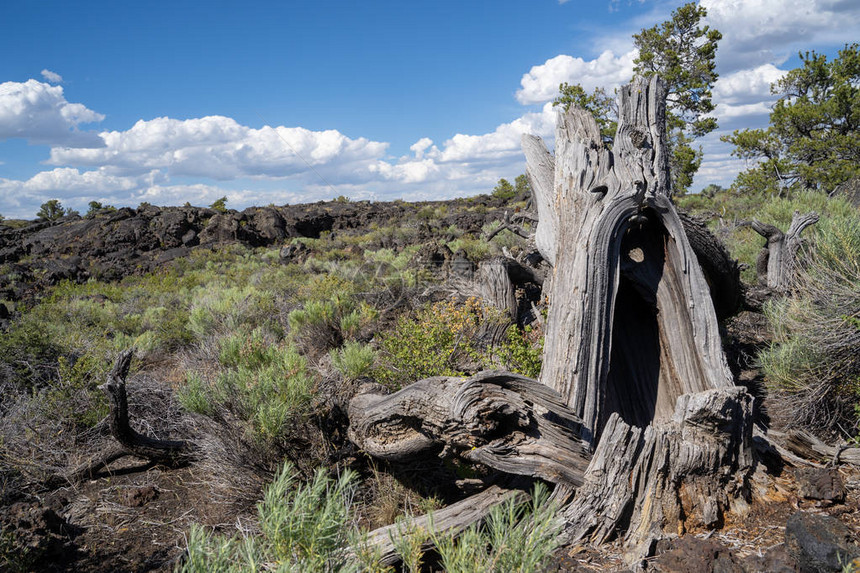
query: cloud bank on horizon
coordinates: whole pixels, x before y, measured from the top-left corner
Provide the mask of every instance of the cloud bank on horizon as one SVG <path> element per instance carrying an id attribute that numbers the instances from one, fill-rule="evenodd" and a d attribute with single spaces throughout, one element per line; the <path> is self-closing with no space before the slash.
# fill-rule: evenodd
<path id="1" fill-rule="evenodd" d="M 521 133 L 535 133 L 552 143 L 556 115 L 551 103 L 561 82 L 579 83 L 589 90 L 601 86 L 610 91 L 630 80 L 636 55 L 630 34 L 664 20 L 680 2 L 656 7 L 648 22 L 633 22 L 628 34 L 595 39 L 594 44 L 612 46 L 592 59 L 561 53 L 524 71 L 514 98 L 523 106 L 521 115 L 489 132 L 475 135 L 458 133 L 439 143 L 422 136 L 410 148 L 410 153 L 392 157 L 389 143 L 361 137 L 351 138 L 334 129 L 317 131 L 300 127 L 273 126 L 249 127 L 230 117 L 215 115 L 185 119 L 162 117 L 138 121 L 124 130 L 97 130 L 106 117 L 85 104 L 68 101 L 61 74 L 43 68 L 42 79 L 0 83 L 0 140 L 19 139 L 31 144 L 50 147 L 45 169 L 26 179 L 0 178 L 0 213 L 8 217 L 31 218 L 43 201 L 58 197 L 64 205 L 82 209 L 92 200 L 118 205 L 135 205 L 143 201 L 158 204 L 208 204 L 225 195 L 231 207 L 310 201 L 344 195 L 357 199 L 434 199 L 488 192 L 500 177 L 512 177 L 524 170 L 520 141 Z M 730 156 L 730 147 L 719 142 L 720 135 L 739 128 L 764 126 L 774 98 L 769 86 L 787 71 L 786 61 L 799 50 L 829 48 L 834 50 L 856 39 L 860 23 L 860 5 L 838 0 L 700 0 L 708 11 L 708 23 L 723 33 L 717 60 L 719 79 L 713 90 L 720 129 L 700 141 L 706 154 L 696 180 L 696 188 L 711 183 L 728 184 L 744 165 Z"/>

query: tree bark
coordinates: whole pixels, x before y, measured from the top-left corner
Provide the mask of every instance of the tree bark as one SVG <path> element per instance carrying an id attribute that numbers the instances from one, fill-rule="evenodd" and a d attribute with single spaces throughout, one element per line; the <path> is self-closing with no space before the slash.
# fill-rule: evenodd
<path id="1" fill-rule="evenodd" d="M 802 241 L 800 235 L 809 226 L 817 222 L 819 217 L 814 211 L 803 215 L 796 211 L 793 215 L 788 231 L 784 233 L 777 227 L 754 220 L 751 225 L 757 233 L 766 238 L 766 242 L 757 260 L 756 269 L 760 283 L 770 288 L 783 291 L 789 287 L 793 278 L 796 265 L 796 256 Z"/>
<path id="2" fill-rule="evenodd" d="M 390 461 L 407 461 L 423 455 L 443 452 L 473 463 L 480 463 L 508 474 L 524 475 L 575 486 L 582 483 L 584 472 L 590 460 L 588 445 L 577 438 L 579 420 L 565 405 L 561 397 L 550 389 L 529 378 L 507 372 L 487 371 L 469 378 L 437 377 L 421 380 L 390 395 L 383 395 L 379 386 L 367 386 L 350 402 L 348 414 L 350 421 L 349 438 L 369 455 Z"/>
<path id="3" fill-rule="evenodd" d="M 744 300 L 744 292 L 740 276 L 740 268 L 736 260 L 732 257 L 718 238 L 711 233 L 702 221 L 680 210 L 678 213 L 687 238 L 696 256 L 697 261 L 701 267 L 706 281 L 708 285 L 714 309 L 719 320 L 723 320 L 734 315 L 742 308 Z"/>
<path id="4" fill-rule="evenodd" d="M 680 396 L 671 421 L 642 428 L 624 422 L 616 412 L 611 416 L 586 474 L 586 482 L 577 492 L 574 501 L 564 509 L 567 542 L 603 543 L 622 531 L 625 545 L 630 549 L 629 563 L 650 554 L 652 542 L 667 534 L 683 534 L 689 528 L 712 528 L 720 524 L 727 509 L 742 515 L 746 512 L 747 482 L 753 469 L 752 446 L 752 398 L 739 386 Z"/>
<path id="5" fill-rule="evenodd" d="M 518 309 L 516 294 L 516 288 L 510 276 L 505 258 L 497 257 L 480 263 L 478 277 L 480 287 L 481 297 L 484 303 L 503 311 L 512 322 L 517 321 Z"/>
<path id="6" fill-rule="evenodd" d="M 185 441 L 161 440 L 136 432 L 130 425 L 129 420 L 125 379 L 127 375 L 133 355 L 133 350 L 125 350 L 118 358 L 114 366 L 108 375 L 107 380 L 100 388 L 107 393 L 110 404 L 109 425 L 112 435 L 129 455 L 134 455 L 154 462 L 172 465 L 186 461 L 189 453 L 189 446 Z"/>
<path id="7" fill-rule="evenodd" d="M 829 446 L 809 433 L 802 430 L 795 430 L 784 434 L 777 432 L 769 432 L 769 439 L 777 443 L 799 457 L 804 460 L 818 460 L 828 464 L 835 465 L 845 463 L 856 466 L 860 466 L 860 447 L 838 446 Z"/>
<path id="8" fill-rule="evenodd" d="M 693 527 L 715 528 L 728 510 L 740 515 L 746 511 L 752 460 L 752 397 L 734 384 L 723 354 L 711 289 L 738 286 L 736 266 L 702 225 L 680 216 L 672 203 L 665 129 L 665 84 L 657 78 L 638 79 L 621 90 L 618 132 L 611 150 L 604 146 L 596 122 L 587 111 L 575 108 L 559 115 L 554 158 L 539 139 L 526 134 L 523 144 L 538 217 L 534 240 L 542 257 L 555 265 L 543 288 L 550 298 L 540 382 L 508 373 L 488 372 L 469 378 L 430 378 L 387 396 L 368 386 L 349 403 L 350 439 L 369 454 L 399 463 L 427 453 L 456 457 L 507 473 L 539 478 L 556 484 L 556 498 L 574 497 L 564 509 L 567 540 L 601 542 L 619 534 L 634 561 L 649 553 L 656 538 Z M 487 286 L 485 297 L 504 309 L 511 309 L 512 276 L 501 261 L 481 268 Z M 710 286 L 698 262 L 700 257 L 716 261 Z M 739 298 L 731 293 L 718 304 L 724 313 L 734 312 Z"/>
<path id="9" fill-rule="evenodd" d="M 554 180 L 550 196 L 537 201 L 551 207 L 546 234 L 555 248 L 544 254 L 556 257 L 551 283 L 541 381 L 559 392 L 583 421 L 583 437 L 594 444 L 609 416 L 617 411 L 625 421 L 642 427 L 671 417 L 676 399 L 682 394 L 732 386 L 732 379 L 721 348 L 717 321 L 707 284 L 671 199 L 671 188 L 665 139 L 665 84 L 657 78 L 639 79 L 622 89 L 618 131 L 611 151 L 604 146 L 595 120 L 587 111 L 575 107 L 558 117 Z M 532 182 L 544 178 L 548 162 L 535 137 L 523 137 Z M 536 195 L 548 192 L 546 185 L 533 185 Z M 541 234 L 545 219 L 542 213 L 536 233 Z"/>

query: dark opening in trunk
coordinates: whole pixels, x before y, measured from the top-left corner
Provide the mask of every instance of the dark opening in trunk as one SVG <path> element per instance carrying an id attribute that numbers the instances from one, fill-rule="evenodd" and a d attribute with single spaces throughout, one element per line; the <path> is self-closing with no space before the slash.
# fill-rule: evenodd
<path id="1" fill-rule="evenodd" d="M 652 212 L 647 210 L 631 218 L 621 240 L 619 263 L 620 267 L 619 283 L 615 295 L 609 370 L 606 381 L 600 428 L 613 412 L 617 412 L 626 423 L 642 427 L 649 425 L 657 415 L 660 384 L 666 373 L 661 372 L 665 355 L 661 342 L 658 289 L 664 273 L 665 259 L 665 231 L 657 216 Z"/>

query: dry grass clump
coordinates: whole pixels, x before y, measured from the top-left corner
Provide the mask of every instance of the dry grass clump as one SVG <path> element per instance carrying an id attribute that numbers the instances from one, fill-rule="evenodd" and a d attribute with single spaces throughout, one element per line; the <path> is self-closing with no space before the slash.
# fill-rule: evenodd
<path id="1" fill-rule="evenodd" d="M 819 432 L 840 434 L 844 437 L 855 437 L 860 431 L 860 298 L 860 216 L 823 220 L 818 226 L 815 243 L 807 248 L 803 258 L 803 266 L 797 274 L 792 296 L 770 303 L 765 310 L 774 331 L 775 340 L 771 347 L 760 354 L 762 369 L 780 407 L 772 410 L 782 412 L 786 423 L 802 426 Z"/>

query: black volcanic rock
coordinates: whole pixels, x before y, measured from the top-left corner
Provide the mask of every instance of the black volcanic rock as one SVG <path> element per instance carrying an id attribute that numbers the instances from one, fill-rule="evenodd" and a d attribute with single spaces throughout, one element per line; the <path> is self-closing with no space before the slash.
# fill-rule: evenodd
<path id="1" fill-rule="evenodd" d="M 860 557 L 860 546 L 856 545 L 850 531 L 844 524 L 834 517 L 798 511 L 789 518 L 785 530 L 785 545 L 788 552 L 794 559 L 802 571 L 817 572 L 842 571 L 842 565 Z"/>
<path id="2" fill-rule="evenodd" d="M 431 242 L 440 238 L 452 224 L 462 232 L 479 233 L 486 223 L 502 218 L 504 203 L 492 198 L 481 197 L 441 202 L 408 203 L 404 202 L 335 201 L 291 206 L 251 207 L 240 212 L 232 210 L 221 212 L 209 208 L 191 207 L 159 207 L 143 203 L 139 208 L 105 209 L 90 213 L 86 217 L 72 216 L 55 221 L 36 221 L 19 229 L 0 223 L 0 290 L 15 301 L 32 289 L 51 285 L 62 280 L 83 281 L 88 279 L 115 280 L 136 272 L 147 272 L 200 246 L 208 247 L 237 242 L 252 247 L 278 246 L 298 237 L 319 238 L 325 233 L 367 233 L 374 229 L 389 229 L 375 235 L 369 248 L 401 248 L 406 241 L 391 227 L 409 228 L 411 235 L 407 242 Z M 287 260 L 301 260 L 308 253 L 284 251 Z M 426 212 L 439 213 L 439 217 L 427 218 Z"/>

